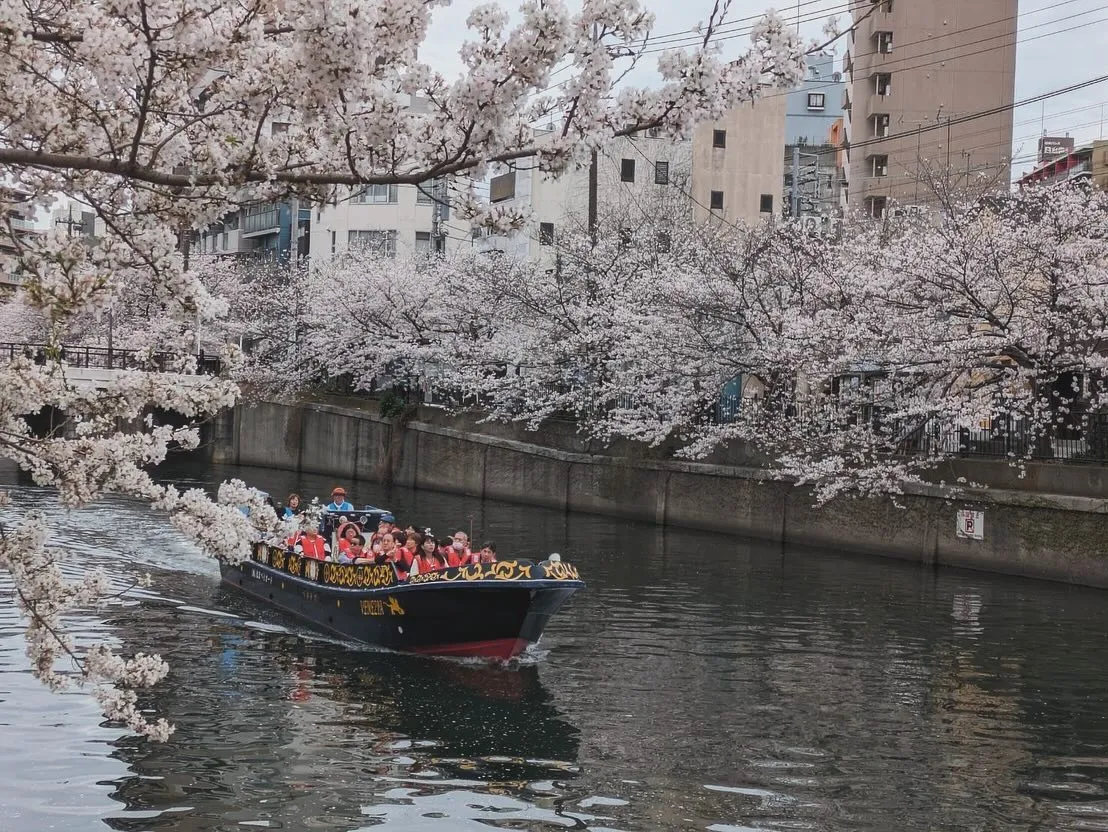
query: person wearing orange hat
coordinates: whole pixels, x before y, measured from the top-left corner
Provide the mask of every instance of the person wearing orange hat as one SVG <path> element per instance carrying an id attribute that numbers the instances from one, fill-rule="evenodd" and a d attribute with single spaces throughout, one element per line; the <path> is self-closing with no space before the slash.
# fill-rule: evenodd
<path id="1" fill-rule="evenodd" d="M 325 509 L 330 512 L 350 512 L 354 511 L 353 505 L 346 500 L 346 493 L 343 487 L 339 486 L 334 488 L 331 494 L 332 502 L 326 505 Z"/>

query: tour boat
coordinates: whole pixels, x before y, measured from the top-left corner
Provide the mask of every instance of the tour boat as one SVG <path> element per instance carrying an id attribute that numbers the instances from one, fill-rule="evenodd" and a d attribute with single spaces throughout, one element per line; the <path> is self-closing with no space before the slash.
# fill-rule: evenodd
<path id="1" fill-rule="evenodd" d="M 220 564 L 223 582 L 325 629 L 359 641 L 396 650 L 433 655 L 510 659 L 538 640 L 551 616 L 584 585 L 575 568 L 554 555 L 543 561 L 516 559 L 450 568 L 413 576 L 401 582 L 392 564 L 347 565 L 303 557 L 285 549 L 259 543 L 248 560 L 236 565 Z M 383 510 L 359 512 L 362 528 L 368 529 L 368 514 L 381 515 Z"/>

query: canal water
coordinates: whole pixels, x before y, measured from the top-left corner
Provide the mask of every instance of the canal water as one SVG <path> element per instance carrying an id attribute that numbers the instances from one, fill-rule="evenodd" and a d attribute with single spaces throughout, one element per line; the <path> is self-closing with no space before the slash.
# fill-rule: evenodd
<path id="1" fill-rule="evenodd" d="M 169 744 L 148 744 L 102 722 L 85 693 L 50 694 L 31 678 L 11 603 L 0 597 L 0 831 L 55 830 L 530 830 L 1108 830 L 1108 593 L 812 550 L 795 550 L 708 534 L 365 484 L 346 484 L 356 501 L 388 505 L 401 518 L 445 532 L 457 526 L 496 542 L 502 555 L 539 556 L 555 550 L 579 566 L 589 588 L 554 620 L 540 646 L 518 666 L 505 667 L 394 655 L 334 640 L 218 586 L 218 571 L 154 513 L 121 499 L 68 515 L 55 511 L 56 543 L 69 552 L 68 570 L 104 565 L 123 584 L 150 571 L 154 587 L 73 622 L 81 638 L 114 638 L 128 651 L 158 651 L 172 663 L 172 674 L 144 702 L 178 726 Z M 205 486 L 238 475 L 283 497 L 291 489 L 323 495 L 334 481 L 259 470 L 224 468 L 173 475 Z M 19 501 L 50 498 L 32 487 L 18 485 Z"/>

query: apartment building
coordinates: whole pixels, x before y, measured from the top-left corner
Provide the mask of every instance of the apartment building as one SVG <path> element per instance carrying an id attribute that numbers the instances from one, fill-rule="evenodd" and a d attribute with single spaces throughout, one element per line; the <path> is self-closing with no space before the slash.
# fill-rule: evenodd
<path id="1" fill-rule="evenodd" d="M 1070 149 L 1059 155 L 1053 155 L 1045 159 L 1033 170 L 1016 180 L 1019 186 L 1050 185 L 1072 181 L 1087 181 L 1102 190 L 1108 190 L 1108 140 L 1098 140 L 1084 146 Z"/>
<path id="2" fill-rule="evenodd" d="M 310 244 L 313 262 L 323 262 L 348 249 L 359 247 L 374 249 L 390 256 L 445 252 L 469 241 L 469 223 L 458 221 L 451 211 L 451 203 L 459 185 L 452 179 L 443 178 L 419 185 L 374 185 L 348 191 L 332 202 L 312 206 Z"/>
<path id="3" fill-rule="evenodd" d="M 570 231 L 587 232 L 588 226 L 589 168 L 569 170 L 555 179 L 542 173 L 532 159 L 511 165 L 495 165 L 489 184 L 489 203 L 500 208 L 521 208 L 532 213 L 531 229 L 510 235 L 490 235 L 476 227 L 471 232 L 474 248 L 484 252 L 501 252 L 517 259 L 552 260 L 557 239 Z M 691 177 L 692 143 L 670 141 L 653 129 L 635 136 L 618 139 L 598 154 L 597 163 L 598 214 L 602 222 L 614 214 L 635 218 L 654 212 L 668 202 L 668 210 L 689 210 L 691 206 L 688 195 Z M 538 131 L 537 140 L 554 136 L 554 130 Z"/>
<path id="4" fill-rule="evenodd" d="M 836 174 L 837 149 L 832 144 L 833 133 L 843 114 L 841 105 L 846 84 L 841 72 L 836 69 L 837 57 L 829 52 L 810 56 L 806 76 L 800 86 L 786 95 L 786 106 L 783 189 L 783 213 L 791 217 L 837 217 L 840 204 L 839 180 Z"/>
<path id="5" fill-rule="evenodd" d="M 757 223 L 772 219 L 781 209 L 781 184 L 784 167 L 781 152 L 785 134 L 786 97 L 779 95 L 733 109 L 718 122 L 699 124 L 691 140 L 674 141 L 656 129 L 617 139 L 598 153 L 597 172 L 598 215 L 630 211 L 630 216 L 663 208 L 667 211 L 692 211 L 697 218 L 714 218 L 726 223 Z M 523 160 L 512 165 L 494 165 L 487 195 L 494 206 L 524 208 L 534 217 L 530 231 L 511 235 L 489 235 L 479 228 L 472 231 L 473 246 L 481 251 L 499 251 L 519 259 L 550 260 L 558 236 L 570 228 L 587 229 L 589 184 L 589 168 L 568 171 L 554 179 L 540 172 L 534 160 Z M 555 134 L 554 128 L 537 132 L 536 141 Z"/>
<path id="6" fill-rule="evenodd" d="M 1016 53 L 1017 0 L 926 0 L 857 0 L 852 13 L 857 26 L 842 67 L 850 87 L 844 92 L 843 108 L 846 112 L 846 155 L 841 173 L 844 206 L 879 216 L 893 203 L 909 206 L 928 202 L 928 181 L 931 176 L 943 177 L 953 187 L 984 175 L 1007 184 L 1010 169 Z"/>
<path id="7" fill-rule="evenodd" d="M 44 233 L 46 228 L 40 228 L 36 223 L 34 210 L 27 195 L 20 191 L 7 187 L 0 187 L 0 205 L 3 209 L 3 215 L 0 219 L 0 287 L 14 288 L 21 283 L 20 251 L 22 243 L 36 235 Z"/>
<path id="8" fill-rule="evenodd" d="M 691 190 L 695 203 L 695 213 L 702 218 L 710 214 L 726 222 L 755 224 L 782 214 L 781 192 L 784 170 L 782 151 L 785 141 L 787 96 L 769 91 L 762 99 L 733 108 L 718 122 L 702 123 L 694 129 Z"/>

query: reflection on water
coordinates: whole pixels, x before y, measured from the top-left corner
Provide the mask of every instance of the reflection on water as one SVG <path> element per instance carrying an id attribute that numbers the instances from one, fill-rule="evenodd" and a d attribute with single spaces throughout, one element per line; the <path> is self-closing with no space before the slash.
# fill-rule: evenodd
<path id="1" fill-rule="evenodd" d="M 541 647 L 519 665 L 506 668 L 396 655 L 335 641 L 218 585 L 216 571 L 159 518 L 123 500 L 60 518 L 59 541 L 83 564 L 106 564 L 118 570 L 121 587 L 138 571 L 154 573 L 153 590 L 75 623 L 83 637 L 122 637 L 130 650 L 159 650 L 174 670 L 147 702 L 179 728 L 170 744 L 150 746 L 101 723 L 86 695 L 49 696 L 29 676 L 11 607 L 0 606 L 0 831 L 85 830 L 101 824 L 120 830 L 369 829 L 439 830 L 484 829 L 928 830 L 933 829 L 1108 830 L 1108 691 L 1105 684 L 1107 595 L 1075 588 L 816 552 L 786 551 L 723 537 L 404 490 L 388 493 L 366 484 L 356 489 L 358 499 L 389 505 L 404 520 L 469 528 L 507 552 L 531 557 L 556 549 L 580 566 L 590 586 L 553 622 Z M 334 482 L 270 472 L 226 469 L 197 477 L 203 484 L 235 473 L 278 494 L 295 488 L 323 495 Z"/>

